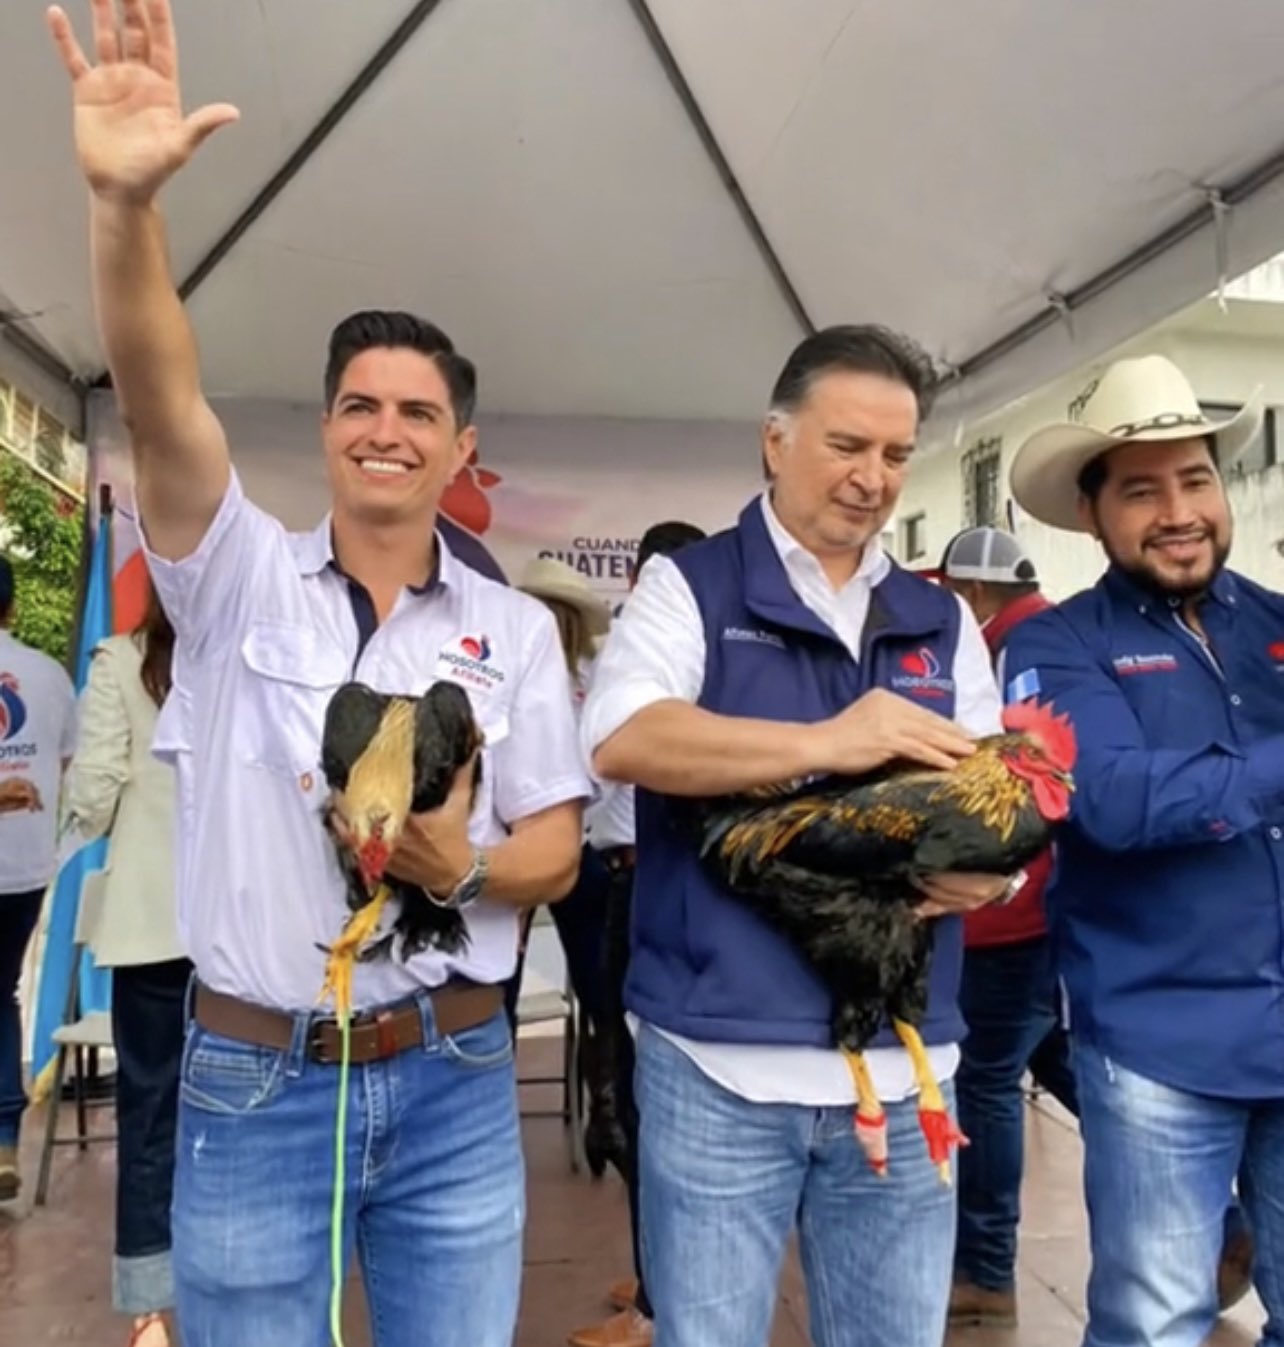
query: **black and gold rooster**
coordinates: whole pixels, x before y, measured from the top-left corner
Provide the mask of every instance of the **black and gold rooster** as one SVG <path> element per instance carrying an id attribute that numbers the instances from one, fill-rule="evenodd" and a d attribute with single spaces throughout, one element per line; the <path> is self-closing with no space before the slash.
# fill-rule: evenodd
<path id="1" fill-rule="evenodd" d="M 1032 702 L 1005 708 L 1003 733 L 979 740 L 974 753 L 949 772 L 898 767 L 855 779 L 833 778 L 711 801 L 702 809 L 702 855 L 718 877 L 803 953 L 833 996 L 833 1039 L 849 1063 L 858 1098 L 856 1132 L 874 1169 L 886 1169 L 886 1118 L 861 1053 L 888 1019 L 911 1056 L 920 1090 L 919 1113 L 931 1157 L 948 1183 L 950 1151 L 963 1139 L 947 1111 L 917 1028 L 925 1012 L 934 923 L 915 916 L 923 897 L 915 881 L 935 872 L 1014 874 L 1049 845 L 1052 824 L 1067 818 L 1076 745 L 1069 722 Z"/>
<path id="2" fill-rule="evenodd" d="M 466 929 L 460 912 L 433 904 L 420 888 L 385 873 L 409 815 L 435 809 L 444 803 L 460 769 L 475 759 L 473 790 L 480 780 L 480 734 L 466 693 L 454 683 L 438 681 L 419 698 L 381 694 L 358 682 L 339 687 L 327 708 L 322 745 L 322 769 L 332 793 L 326 820 L 348 883 L 348 903 L 353 913 L 329 953 L 323 997 L 333 992 L 337 1010 L 350 1008 L 353 963 L 388 956 L 398 936 L 402 958 L 432 946 L 453 953 L 466 941 Z M 397 899 L 398 913 L 391 931 L 370 944 L 388 900 Z"/>

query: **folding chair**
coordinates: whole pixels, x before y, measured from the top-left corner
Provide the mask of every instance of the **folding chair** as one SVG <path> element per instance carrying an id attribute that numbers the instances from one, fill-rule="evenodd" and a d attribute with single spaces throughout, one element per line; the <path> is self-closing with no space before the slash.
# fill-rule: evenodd
<path id="1" fill-rule="evenodd" d="M 85 1090 L 86 1054 L 114 1046 L 110 1013 L 102 1011 L 81 1015 L 79 1009 L 79 974 L 83 953 L 100 914 L 106 878 L 100 870 L 87 876 L 82 885 L 75 926 L 72 970 L 62 1024 L 52 1035 L 57 1047 L 54 1079 L 47 1103 L 47 1113 L 35 1199 L 37 1206 L 46 1204 L 54 1148 L 74 1144 L 82 1153 L 92 1144 L 116 1142 L 116 1132 L 89 1134 L 88 1109 L 109 1106 L 113 1100 L 88 1101 Z M 61 1137 L 57 1136 L 59 1112 L 69 1052 L 74 1063 L 73 1086 L 76 1114 L 75 1136 Z"/>
<path id="2" fill-rule="evenodd" d="M 558 1075 L 534 1076 L 518 1076 L 518 1085 L 562 1085 L 562 1100 L 560 1109 L 524 1109 L 524 1116 L 561 1116 L 566 1131 L 571 1172 L 580 1173 L 586 1165 L 583 1146 L 584 1102 L 585 1087 L 583 1082 L 580 1045 L 583 1037 L 582 1012 L 567 974 L 562 990 L 555 987 L 520 992 L 517 1007 L 517 1027 L 563 1021 L 562 1073 Z M 540 908 L 531 921 L 531 926 L 551 926 L 552 922 L 546 908 Z"/>

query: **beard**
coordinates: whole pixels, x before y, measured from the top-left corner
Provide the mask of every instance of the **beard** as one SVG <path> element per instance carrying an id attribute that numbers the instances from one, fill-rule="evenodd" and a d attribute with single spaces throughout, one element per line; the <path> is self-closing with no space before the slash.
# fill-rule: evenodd
<path id="1" fill-rule="evenodd" d="M 1165 567 L 1149 559 L 1148 548 L 1144 547 L 1140 558 L 1122 559 L 1103 538 L 1103 545 L 1111 563 L 1139 587 L 1163 599 L 1191 600 L 1203 596 L 1226 565 L 1230 555 L 1230 539 L 1211 535 L 1207 540 L 1212 550 L 1212 563 L 1197 568 Z M 1160 534 L 1150 541 L 1157 542 L 1168 536 Z"/>

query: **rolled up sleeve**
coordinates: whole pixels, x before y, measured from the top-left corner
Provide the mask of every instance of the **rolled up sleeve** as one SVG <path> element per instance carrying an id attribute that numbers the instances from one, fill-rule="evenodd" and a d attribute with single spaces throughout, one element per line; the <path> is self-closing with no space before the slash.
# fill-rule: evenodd
<path id="1" fill-rule="evenodd" d="M 248 500 L 234 469 L 215 517 L 194 552 L 173 562 L 154 554 L 147 545 L 144 528 L 143 551 L 159 601 L 189 656 L 198 656 L 205 643 L 226 635 L 244 608 L 248 590 L 264 556 L 284 532 L 282 525 Z"/>

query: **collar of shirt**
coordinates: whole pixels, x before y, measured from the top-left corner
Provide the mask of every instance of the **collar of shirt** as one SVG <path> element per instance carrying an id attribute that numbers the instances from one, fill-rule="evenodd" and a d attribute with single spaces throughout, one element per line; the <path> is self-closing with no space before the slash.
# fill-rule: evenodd
<path id="1" fill-rule="evenodd" d="M 340 565 L 333 549 L 333 514 L 327 514 L 317 526 L 309 532 L 290 536 L 300 575 L 317 575 L 329 567 L 351 584 L 359 584 Z M 405 586 L 412 595 L 425 596 L 439 587 L 449 587 L 457 581 L 460 562 L 456 559 L 439 530 L 434 532 L 436 547 L 436 565 L 434 571 L 422 584 Z"/>
<path id="2" fill-rule="evenodd" d="M 793 588 L 802 602 L 831 627 L 855 659 L 859 660 L 860 638 L 868 612 L 871 592 L 889 573 L 891 564 L 876 536 L 867 543 L 856 572 L 841 588 L 836 589 L 825 574 L 818 558 L 787 531 L 774 511 L 768 491 L 761 495 L 761 507 L 767 530 Z"/>
<path id="3" fill-rule="evenodd" d="M 1131 576 L 1116 566 L 1112 564 L 1104 576 L 1104 584 L 1111 595 L 1144 613 L 1149 610 L 1180 610 L 1182 601 L 1174 597 L 1164 595 L 1139 583 Z M 1211 600 L 1224 607 L 1232 608 L 1236 605 L 1234 577 L 1230 572 L 1223 568 L 1214 579 L 1202 603 Z"/>

